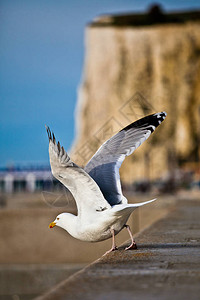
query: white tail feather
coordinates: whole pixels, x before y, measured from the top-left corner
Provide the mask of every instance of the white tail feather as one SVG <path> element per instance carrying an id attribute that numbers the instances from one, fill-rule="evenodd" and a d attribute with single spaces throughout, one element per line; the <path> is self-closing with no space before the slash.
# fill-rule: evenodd
<path id="1" fill-rule="evenodd" d="M 148 201 L 147 201 L 139 203 L 131 204 L 126 204 L 116 205 L 112 207 L 112 212 L 116 215 L 122 215 L 126 214 L 130 215 L 135 209 L 139 207 L 150 203 L 155 201 L 156 200 L 158 199 L 156 198 L 153 199 Z"/>
<path id="2" fill-rule="evenodd" d="M 156 200 L 158 199 L 156 198 L 153 199 L 148 201 L 147 201 L 139 203 L 131 204 L 128 205 L 134 207 L 139 207 L 147 204 L 155 201 Z"/>

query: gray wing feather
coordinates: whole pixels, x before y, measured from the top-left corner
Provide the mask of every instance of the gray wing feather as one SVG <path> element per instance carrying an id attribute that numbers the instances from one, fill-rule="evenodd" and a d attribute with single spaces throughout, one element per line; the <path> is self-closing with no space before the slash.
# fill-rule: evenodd
<path id="1" fill-rule="evenodd" d="M 134 152 L 151 134 L 161 123 L 165 118 L 167 114 L 164 112 L 151 115 L 145 117 L 129 125 L 120 131 L 115 135 L 105 142 L 97 151 L 85 167 L 85 171 L 96 181 L 100 188 L 106 200 L 112 205 L 123 203 L 127 203 L 127 199 L 123 196 L 121 186 L 120 180 L 119 169 L 126 156 L 128 156 Z"/>
<path id="2" fill-rule="evenodd" d="M 90 175 L 72 161 L 63 147 L 61 147 L 59 141 L 57 144 L 54 134 L 51 134 L 49 127 L 46 127 L 49 139 L 49 152 L 51 168 L 53 176 L 61 182 L 65 186 L 68 188 L 74 197 L 77 205 L 79 216 L 83 210 L 87 210 L 87 212 L 94 211 L 102 211 L 110 207 L 109 203 L 105 199 L 99 187 L 95 181 L 90 177 Z"/>

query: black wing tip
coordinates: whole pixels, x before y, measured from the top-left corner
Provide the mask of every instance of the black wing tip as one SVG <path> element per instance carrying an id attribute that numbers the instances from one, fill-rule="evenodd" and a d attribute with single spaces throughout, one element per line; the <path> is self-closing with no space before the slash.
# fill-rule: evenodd
<path id="1" fill-rule="evenodd" d="M 49 141 L 51 140 L 55 145 L 56 143 L 56 139 L 54 133 L 52 132 L 51 131 L 49 127 L 50 126 L 45 125 L 46 130 L 48 135 Z M 58 149 L 58 153 L 62 153 L 63 156 L 65 152 L 65 150 L 63 146 L 61 147 L 60 143 L 58 140 L 57 147 Z"/>
<path id="2" fill-rule="evenodd" d="M 55 136 L 53 132 L 52 133 L 53 141 L 54 145 L 56 142 Z"/>
<path id="3" fill-rule="evenodd" d="M 60 153 L 61 149 L 60 142 L 58 141 L 57 145 L 59 153 Z"/>
<path id="4" fill-rule="evenodd" d="M 167 114 L 165 111 L 161 112 L 165 115 L 166 118 Z"/>
<path id="5" fill-rule="evenodd" d="M 152 132 L 156 129 L 155 128 L 159 126 L 166 117 L 167 115 L 168 114 L 164 111 L 161 112 L 152 114 L 144 117 L 130 124 L 121 130 L 122 131 L 126 131 L 132 128 L 144 129 L 149 130 Z"/>
<path id="6" fill-rule="evenodd" d="M 161 111 L 163 112 L 156 113 L 152 116 L 156 116 L 158 118 L 163 118 L 163 120 L 166 118 L 167 114 L 165 111 Z"/>
<path id="7" fill-rule="evenodd" d="M 64 155 L 65 151 L 63 145 L 61 148 L 62 155 Z"/>
<path id="8" fill-rule="evenodd" d="M 45 125 L 46 130 L 48 135 L 49 141 L 52 140 L 51 132 L 49 126 Z"/>
<path id="9" fill-rule="evenodd" d="M 51 140 L 55 145 L 56 141 L 54 133 L 52 132 L 51 131 L 49 127 L 50 126 L 45 125 L 46 130 L 48 135 L 49 141 Z"/>

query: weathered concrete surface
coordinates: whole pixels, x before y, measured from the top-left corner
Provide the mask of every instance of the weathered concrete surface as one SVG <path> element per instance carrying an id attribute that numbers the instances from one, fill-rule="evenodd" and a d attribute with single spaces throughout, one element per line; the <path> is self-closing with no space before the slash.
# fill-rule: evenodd
<path id="1" fill-rule="evenodd" d="M 124 251 L 124 247 L 121 247 L 119 251 L 113 252 L 97 261 L 59 284 L 45 295 L 37 298 L 37 300 L 46 300 L 87 299 L 177 299 L 199 299 L 200 291 L 200 199 L 195 200 L 178 200 L 174 209 L 168 215 L 137 235 L 136 239 L 138 246 L 138 250 L 134 250 Z"/>

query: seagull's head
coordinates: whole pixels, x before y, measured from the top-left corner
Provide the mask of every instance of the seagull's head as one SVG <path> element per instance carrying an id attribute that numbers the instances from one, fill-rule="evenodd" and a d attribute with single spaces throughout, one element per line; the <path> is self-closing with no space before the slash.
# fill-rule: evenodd
<path id="1" fill-rule="evenodd" d="M 61 213 L 56 217 L 54 221 L 49 224 L 49 228 L 54 228 L 52 227 L 58 226 L 66 230 L 67 231 L 68 231 L 72 236 L 76 227 L 76 225 L 77 217 L 74 215 L 70 213 Z"/>
<path id="2" fill-rule="evenodd" d="M 52 228 L 56 226 L 62 227 L 63 223 L 63 222 L 65 219 L 65 214 L 63 213 L 61 214 L 59 214 L 54 221 L 49 224 L 49 228 Z"/>

